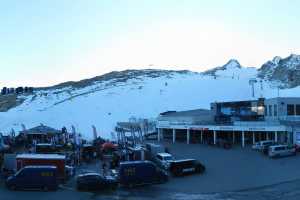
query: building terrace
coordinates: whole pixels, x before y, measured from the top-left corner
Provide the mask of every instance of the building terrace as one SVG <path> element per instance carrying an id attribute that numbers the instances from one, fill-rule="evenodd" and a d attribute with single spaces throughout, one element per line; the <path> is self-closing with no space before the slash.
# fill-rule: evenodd
<path id="1" fill-rule="evenodd" d="M 158 140 L 165 138 L 171 138 L 174 142 L 178 139 L 186 139 L 188 144 L 192 141 L 204 143 L 209 142 L 216 144 L 220 139 L 224 139 L 233 143 L 240 143 L 243 148 L 247 144 L 252 144 L 258 141 L 271 139 L 277 142 L 282 143 L 295 144 L 300 143 L 300 98 L 296 97 L 276 97 L 278 98 L 263 99 L 244 101 L 222 102 L 212 102 L 210 110 L 201 109 L 177 112 L 175 111 L 170 111 L 162 113 L 158 116 L 157 120 Z"/>

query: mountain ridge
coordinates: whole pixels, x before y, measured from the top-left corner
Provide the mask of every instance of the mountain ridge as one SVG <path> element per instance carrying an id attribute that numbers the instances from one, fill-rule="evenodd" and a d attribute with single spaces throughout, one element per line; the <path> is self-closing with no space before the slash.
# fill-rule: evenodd
<path id="1" fill-rule="evenodd" d="M 246 67 L 241 65 L 237 59 L 232 58 L 225 64 L 221 66 L 212 68 L 201 72 L 196 72 L 188 70 L 175 70 L 153 69 L 148 68 L 142 69 L 128 69 L 120 71 L 112 71 L 104 74 L 89 78 L 84 79 L 77 81 L 68 81 L 56 84 L 51 86 L 41 87 L 36 87 L 35 90 L 42 90 L 55 89 L 67 87 L 81 88 L 98 81 L 104 81 L 112 79 L 118 79 L 118 81 L 125 81 L 131 78 L 143 76 L 155 77 L 168 74 L 175 73 L 199 73 L 204 75 L 208 75 L 215 76 L 217 71 L 222 71 L 230 69 L 239 68 L 237 69 L 246 68 L 252 68 L 250 67 Z M 282 81 L 286 84 L 281 84 L 281 88 L 286 87 L 295 87 L 300 85 L 300 81 L 295 84 L 288 84 L 283 80 L 287 77 L 280 77 L 280 72 L 285 70 L 281 69 L 282 67 L 288 68 L 289 74 L 291 74 L 290 70 L 300 70 L 300 55 L 292 54 L 285 58 L 276 55 L 273 59 L 266 62 L 257 68 L 258 73 L 257 76 L 258 78 L 265 79 L 271 81 Z M 300 74 L 297 73 L 295 79 L 300 79 Z M 289 76 L 295 76 L 294 74 Z M 273 77 L 273 72 L 275 74 Z"/>

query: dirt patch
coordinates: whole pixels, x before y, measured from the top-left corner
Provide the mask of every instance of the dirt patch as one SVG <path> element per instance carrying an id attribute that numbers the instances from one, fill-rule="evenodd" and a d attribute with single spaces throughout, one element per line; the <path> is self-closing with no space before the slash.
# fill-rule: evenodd
<path id="1" fill-rule="evenodd" d="M 126 82 L 127 80 L 135 78 L 136 79 L 141 79 L 142 76 L 145 77 L 155 78 L 163 76 L 168 76 L 173 73 L 185 74 L 190 73 L 190 71 L 184 70 L 175 71 L 173 70 L 162 70 L 146 69 L 144 70 L 131 70 L 119 71 L 115 71 L 99 76 L 93 77 L 95 78 L 86 79 L 75 82 L 76 81 L 71 81 L 52 86 L 50 87 L 36 88 L 34 89 L 40 90 L 55 89 L 59 89 L 67 87 L 78 88 L 82 88 L 91 85 L 96 82 L 112 81 L 110 82 L 113 83 L 119 83 Z"/>
<path id="2" fill-rule="evenodd" d="M 7 95 L 0 95 L 0 112 L 5 112 L 12 108 L 13 108 L 23 103 L 25 99 L 21 98 L 17 98 L 19 97 L 15 94 L 11 94 Z"/>

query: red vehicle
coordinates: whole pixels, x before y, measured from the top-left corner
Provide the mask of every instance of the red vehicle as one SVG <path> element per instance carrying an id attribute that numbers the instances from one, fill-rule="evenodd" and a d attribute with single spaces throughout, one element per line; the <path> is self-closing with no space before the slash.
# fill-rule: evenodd
<path id="1" fill-rule="evenodd" d="M 50 166 L 56 166 L 58 174 L 57 175 L 58 179 L 64 181 L 66 177 L 65 174 L 65 165 L 66 157 L 65 155 L 53 154 L 20 154 L 16 156 L 17 170 L 19 170 L 26 166 L 39 166 L 43 165 Z"/>
<path id="2" fill-rule="evenodd" d="M 110 142 L 107 142 L 101 145 L 101 149 L 102 153 L 111 153 L 117 149 L 118 147 L 118 145 Z"/>

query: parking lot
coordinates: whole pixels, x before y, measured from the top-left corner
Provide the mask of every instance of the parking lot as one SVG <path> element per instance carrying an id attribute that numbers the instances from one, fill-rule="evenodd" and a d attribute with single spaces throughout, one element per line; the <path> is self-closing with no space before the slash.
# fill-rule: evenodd
<path id="1" fill-rule="evenodd" d="M 208 195 L 225 194 L 229 192 L 251 191 L 256 190 L 265 186 L 295 180 L 300 178 L 300 172 L 299 168 L 300 162 L 300 155 L 290 157 L 275 159 L 271 159 L 260 153 L 252 150 L 248 147 L 243 149 L 236 145 L 231 149 L 227 150 L 207 145 L 178 143 L 172 144 L 167 142 L 163 144 L 169 148 L 171 153 L 177 158 L 195 158 L 202 162 L 206 167 L 206 172 L 202 175 L 194 175 L 177 178 L 172 178 L 165 184 L 135 188 L 136 189 L 126 189 L 122 188 L 114 192 L 111 191 L 94 193 L 88 192 L 76 192 L 74 179 L 70 181 L 55 192 L 44 192 L 8 191 L 1 182 L 0 190 L 1 198 L 7 200 L 22 197 L 22 199 L 39 199 L 42 194 L 44 199 L 63 199 L 64 197 L 75 199 L 99 199 L 103 198 L 108 199 L 167 199 L 185 199 L 195 197 L 195 199 L 205 199 Z M 84 165 L 77 171 L 100 171 L 100 162 L 88 165 Z"/>
<path id="2" fill-rule="evenodd" d="M 289 157 L 275 159 L 271 159 L 259 152 L 253 151 L 250 147 L 242 148 L 239 146 L 235 146 L 231 149 L 227 150 L 212 146 L 196 144 L 174 143 L 176 144 L 164 143 L 177 158 L 195 158 L 202 162 L 206 167 L 207 170 L 205 174 L 201 175 L 195 175 L 182 178 L 177 178 L 162 186 L 161 187 L 168 189 L 172 189 L 176 188 L 176 191 L 181 191 L 194 193 L 201 192 L 219 192 L 244 190 L 287 181 L 298 179 L 300 178 L 300 172 L 299 168 L 300 162 L 300 155 Z"/>

